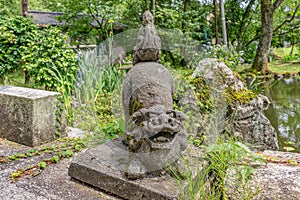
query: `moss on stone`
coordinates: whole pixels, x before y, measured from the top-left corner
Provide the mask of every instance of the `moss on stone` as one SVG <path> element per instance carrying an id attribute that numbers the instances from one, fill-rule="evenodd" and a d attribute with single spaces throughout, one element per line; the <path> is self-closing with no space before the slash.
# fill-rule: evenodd
<path id="1" fill-rule="evenodd" d="M 143 103 L 138 101 L 139 100 L 133 100 L 132 102 L 131 100 L 130 107 L 130 115 L 131 115 L 137 111 L 143 108 L 144 108 Z"/>
<path id="2" fill-rule="evenodd" d="M 206 83 L 204 79 L 205 78 L 200 77 L 192 78 L 189 75 L 189 79 L 187 79 L 187 81 L 192 87 L 196 95 L 200 109 L 205 110 L 211 110 L 212 106 L 212 102 L 210 98 L 211 92 L 211 90 Z"/>
<path id="3" fill-rule="evenodd" d="M 247 103 L 249 102 L 257 96 L 252 92 L 252 91 L 245 88 L 238 91 L 237 91 L 233 88 L 232 87 L 228 87 L 225 91 L 225 93 L 226 99 L 228 103 Z"/>

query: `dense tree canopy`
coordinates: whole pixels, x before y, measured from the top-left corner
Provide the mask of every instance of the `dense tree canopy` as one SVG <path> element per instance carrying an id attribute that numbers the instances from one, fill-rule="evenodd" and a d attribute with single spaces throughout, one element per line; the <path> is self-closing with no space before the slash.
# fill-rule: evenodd
<path id="1" fill-rule="evenodd" d="M 163 0 L 159 1 L 151 0 L 127 0 L 123 1 L 119 0 L 110 1 L 98 0 L 55 0 L 51 1 L 33 0 L 29 0 L 29 10 L 37 10 L 58 11 L 66 13 L 59 19 L 66 21 L 67 30 L 69 35 L 80 43 L 98 43 L 106 39 L 113 32 L 112 27 L 118 22 L 125 24 L 131 29 L 139 27 L 142 17 L 142 13 L 148 9 L 153 11 L 155 16 L 155 23 L 158 28 L 175 29 L 186 34 L 195 40 L 199 41 L 199 45 L 212 41 L 216 36 L 215 30 L 214 9 L 213 0 Z M 289 41 L 292 45 L 299 41 L 300 16 L 299 1 L 295 0 L 269 0 L 265 1 L 251 0 L 226 0 L 225 6 L 227 29 L 227 33 L 229 44 L 233 44 L 236 51 L 241 51 L 245 52 L 244 59 L 248 62 L 254 61 L 253 69 L 259 71 L 266 68 L 269 49 L 269 45 L 282 46 L 284 41 Z M 5 15 L 21 15 L 21 2 L 17 0 L 6 1 L 0 0 L 2 6 L 0 10 Z M 253 56 L 258 45 L 258 50 L 255 60 Z M 218 10 L 218 21 L 220 22 L 220 15 Z M 220 23 L 218 29 L 221 30 Z M 262 46 L 267 43 L 266 47 Z"/>

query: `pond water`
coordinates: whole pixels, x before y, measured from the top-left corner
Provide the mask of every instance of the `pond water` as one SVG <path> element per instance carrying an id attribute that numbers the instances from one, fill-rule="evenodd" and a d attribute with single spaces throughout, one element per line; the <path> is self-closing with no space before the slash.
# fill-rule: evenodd
<path id="1" fill-rule="evenodd" d="M 270 99 L 271 103 L 269 107 L 265 112 L 266 117 L 268 118 L 275 129 L 276 129 L 277 133 L 280 150 L 286 151 L 287 147 L 291 147 L 295 149 L 291 152 L 300 152 L 300 77 L 295 77 L 287 79 L 281 79 L 274 82 L 265 81 L 265 95 Z"/>

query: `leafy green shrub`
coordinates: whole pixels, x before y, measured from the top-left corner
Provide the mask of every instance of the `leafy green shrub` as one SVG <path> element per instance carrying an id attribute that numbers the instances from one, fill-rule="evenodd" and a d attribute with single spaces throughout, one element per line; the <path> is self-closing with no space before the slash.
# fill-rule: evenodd
<path id="1" fill-rule="evenodd" d="M 71 104 L 71 97 L 78 68 L 78 61 L 75 53 L 72 49 L 68 49 L 66 44 L 67 36 L 63 35 L 57 28 L 48 27 L 40 31 L 30 18 L 26 18 L 19 16 L 13 17 L 0 17 L 0 78 L 21 70 L 25 72 L 25 83 L 28 83 L 30 77 L 35 80 L 35 86 L 43 86 L 47 89 L 57 91 L 62 94 L 62 100 L 67 110 L 67 118 L 69 119 L 71 116 L 70 108 Z"/>
<path id="2" fill-rule="evenodd" d="M 35 56 L 34 52 L 26 51 L 26 47 L 31 46 L 32 41 L 34 41 L 38 34 L 38 30 L 37 26 L 33 23 L 31 19 L 25 18 L 21 16 L 16 16 L 12 18 L 5 16 L 0 18 L 0 78 L 7 75 L 12 73 L 19 69 L 23 68 L 23 66 L 27 64 L 28 60 L 25 58 L 29 58 L 29 60 L 34 61 L 31 59 Z"/>
<path id="3" fill-rule="evenodd" d="M 206 47 L 205 52 L 206 50 L 207 54 L 208 57 L 217 58 L 221 61 L 225 63 L 226 65 L 232 69 L 234 69 L 240 65 L 244 62 L 244 59 L 242 57 L 241 52 L 236 51 L 234 46 L 230 45 L 227 46 L 229 47 L 219 46 L 221 45 L 216 45 L 214 46 L 204 46 Z"/>
<path id="4" fill-rule="evenodd" d="M 300 55 L 296 54 L 290 54 L 283 57 L 283 59 L 284 62 L 294 61 L 295 59 L 295 61 L 300 60 Z"/>
<path id="5" fill-rule="evenodd" d="M 67 36 L 62 34 L 61 31 L 55 28 L 48 28 L 40 32 L 39 36 L 32 44 L 27 51 L 31 51 L 35 54 L 34 58 L 34 62 L 29 63 L 26 65 L 26 69 L 31 71 L 35 77 L 35 81 L 40 85 L 44 85 L 46 88 L 58 91 L 60 91 L 59 87 L 63 85 L 68 87 L 73 86 L 73 83 L 75 80 L 78 68 L 78 59 L 75 53 L 72 49 L 68 49 L 66 44 Z M 59 76 L 64 77 L 64 81 L 62 82 L 56 78 Z"/>
<path id="6" fill-rule="evenodd" d="M 77 72 L 78 64 L 76 55 L 74 51 L 67 48 L 66 42 L 67 36 L 63 35 L 58 29 L 50 27 L 40 30 L 37 27 L 30 18 L 26 18 L 19 16 L 13 17 L 4 17 L 0 18 L 0 77 L 2 77 L 15 71 L 20 69 L 32 76 L 37 84 L 46 87 L 46 89 L 57 90 L 61 86 L 61 82 L 57 80 L 49 70 L 57 72 L 62 76 L 66 76 L 68 80 L 73 80 Z M 64 82 L 64 84 L 71 84 L 73 83 Z"/>

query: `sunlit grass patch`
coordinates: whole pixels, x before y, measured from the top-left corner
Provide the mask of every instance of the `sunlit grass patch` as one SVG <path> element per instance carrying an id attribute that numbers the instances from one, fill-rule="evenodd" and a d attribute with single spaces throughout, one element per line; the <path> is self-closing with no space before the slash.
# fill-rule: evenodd
<path id="1" fill-rule="evenodd" d="M 287 62 L 283 63 L 275 62 L 269 63 L 269 68 L 272 72 L 282 74 L 291 73 L 289 74 L 294 74 L 300 72 L 300 61 L 298 62 Z"/>
<path id="2" fill-rule="evenodd" d="M 292 49 L 292 47 L 287 47 L 289 48 L 274 48 L 272 49 L 274 54 L 282 58 L 289 55 L 291 53 Z M 294 54 L 299 54 L 300 52 L 299 48 L 295 47 L 294 46 L 293 53 Z"/>

